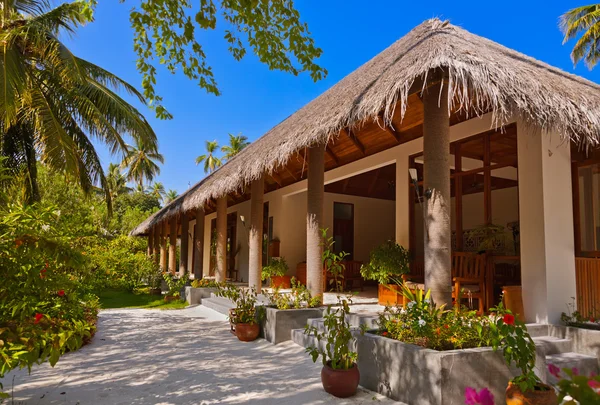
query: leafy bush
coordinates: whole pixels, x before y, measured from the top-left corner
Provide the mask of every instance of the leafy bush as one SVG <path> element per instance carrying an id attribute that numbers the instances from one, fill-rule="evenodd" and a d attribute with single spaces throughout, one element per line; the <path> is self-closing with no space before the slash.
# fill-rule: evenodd
<path id="1" fill-rule="evenodd" d="M 322 237 L 321 245 L 323 249 L 322 260 L 326 271 L 334 277 L 330 281 L 332 291 L 343 292 L 343 282 L 345 267 L 343 260 L 350 254 L 344 251 L 336 253 L 334 248 L 335 242 L 333 237 L 327 237 L 328 228 L 321 229 Z"/>
<path id="2" fill-rule="evenodd" d="M 279 288 L 275 288 L 272 293 L 266 293 L 267 297 L 269 300 L 269 306 L 282 310 L 308 308 L 315 308 L 321 306 L 321 297 L 313 297 L 308 289 L 294 278 L 291 281 L 292 285 L 292 289 L 291 293 L 281 293 Z"/>
<path id="3" fill-rule="evenodd" d="M 175 276 L 168 273 L 163 274 L 164 279 L 167 284 L 169 291 L 167 292 L 167 296 L 177 297 L 181 297 L 181 290 L 186 284 L 188 280 L 186 277 L 179 278 Z"/>
<path id="4" fill-rule="evenodd" d="M 401 275 L 409 273 L 409 252 L 403 247 L 392 240 L 388 240 L 378 247 L 372 250 L 370 254 L 370 259 L 369 263 L 365 264 L 361 267 L 361 274 L 365 279 L 374 280 L 381 284 L 402 284 Z"/>
<path id="5" fill-rule="evenodd" d="M 257 312 L 255 307 L 257 300 L 257 296 L 256 289 L 253 287 L 249 289 L 243 289 L 230 284 L 223 286 L 219 286 L 217 293 L 218 296 L 227 298 L 234 302 L 236 306 L 230 320 L 232 323 L 253 324 L 257 323 Z"/>
<path id="6" fill-rule="evenodd" d="M 194 288 L 218 288 L 219 286 L 223 286 L 226 284 L 224 283 L 220 283 L 214 280 L 215 279 L 209 279 L 204 278 L 200 279 L 196 279 L 192 281 L 191 286 Z"/>
<path id="7" fill-rule="evenodd" d="M 263 266 L 261 274 L 261 279 L 264 280 L 270 279 L 275 276 L 283 276 L 289 271 L 289 267 L 284 257 L 274 257 L 270 258 L 269 265 Z"/>

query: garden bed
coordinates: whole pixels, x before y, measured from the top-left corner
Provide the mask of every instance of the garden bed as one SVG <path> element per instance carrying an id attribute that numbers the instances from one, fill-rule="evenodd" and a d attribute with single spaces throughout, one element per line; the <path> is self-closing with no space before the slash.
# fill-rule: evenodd
<path id="1" fill-rule="evenodd" d="M 217 292 L 217 288 L 211 287 L 207 287 L 195 288 L 190 286 L 186 286 L 184 294 L 185 294 L 185 299 L 189 305 L 197 305 L 201 304 L 202 299 L 206 298 L 210 298 L 212 294 Z"/>
<path id="2" fill-rule="evenodd" d="M 437 351 L 402 342 L 372 333 L 367 333 L 363 336 L 357 336 L 358 364 L 361 376 L 360 385 L 396 400 L 414 405 L 440 405 L 463 404 L 465 389 L 470 386 L 479 389 L 486 387 L 491 391 L 495 398 L 503 398 L 508 382 L 518 371 L 507 367 L 500 351 L 496 352 L 490 347 L 457 350 Z M 545 356 L 538 352 L 536 368 L 536 373 L 545 381 Z"/>
<path id="3" fill-rule="evenodd" d="M 261 321 L 261 336 L 271 343 L 276 344 L 286 341 L 291 340 L 291 331 L 294 329 L 303 329 L 307 324 L 308 319 L 313 318 L 322 318 L 324 308 L 308 308 L 280 310 L 276 308 L 269 307 L 265 307 L 266 311 L 265 315 Z"/>
<path id="4" fill-rule="evenodd" d="M 597 357 L 600 361 L 600 330 L 589 329 L 581 327 L 569 326 L 549 325 L 549 331 L 548 335 L 564 339 L 570 339 L 572 342 L 572 349 L 574 352 Z"/>

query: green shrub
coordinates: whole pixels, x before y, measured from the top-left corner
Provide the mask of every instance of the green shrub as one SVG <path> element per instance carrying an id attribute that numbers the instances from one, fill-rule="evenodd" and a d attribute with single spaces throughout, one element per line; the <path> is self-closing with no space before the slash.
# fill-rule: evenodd
<path id="1" fill-rule="evenodd" d="M 263 266 L 261 274 L 261 279 L 266 280 L 271 278 L 275 276 L 284 276 L 289 269 L 289 267 L 284 257 L 274 257 L 270 258 L 269 265 Z"/>
<path id="2" fill-rule="evenodd" d="M 401 284 L 402 280 L 401 275 L 409 273 L 409 254 L 407 250 L 392 240 L 388 240 L 381 245 L 371 251 L 369 263 L 365 264 L 361 267 L 361 274 L 365 279 L 374 280 L 381 284 Z"/>

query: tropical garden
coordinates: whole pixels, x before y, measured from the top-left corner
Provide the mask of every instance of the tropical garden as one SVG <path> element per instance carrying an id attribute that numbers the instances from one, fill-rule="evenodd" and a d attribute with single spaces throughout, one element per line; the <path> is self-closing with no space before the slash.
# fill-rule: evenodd
<path id="1" fill-rule="evenodd" d="M 172 118 L 157 92 L 158 64 L 171 73 L 178 70 L 210 94 L 219 95 L 219 87 L 199 39 L 203 31 L 216 29 L 224 21 L 234 28 L 223 30 L 230 54 L 239 61 L 250 50 L 270 68 L 297 75 L 306 71 L 315 81 L 324 78 L 328 72 L 314 61 L 322 54 L 291 1 L 214 1 L 142 0 L 130 13 L 138 71 L 142 74 L 141 90 L 110 72 L 73 54 L 61 39 L 93 21 L 96 0 L 67 2 L 54 6 L 45 0 L 1 0 L 0 119 L 0 357 L 0 383 L 7 372 L 45 362 L 55 365 L 65 352 L 78 350 L 95 336 L 99 309 L 125 306 L 138 307 L 181 308 L 183 302 L 166 302 L 147 293 L 163 283 L 162 271 L 147 254 L 146 241 L 127 236 L 137 224 L 177 197 L 177 191 L 168 189 L 156 179 L 165 160 L 159 149 L 158 137 L 141 111 L 125 100 L 131 97 L 162 120 Z M 461 348 L 490 344 L 503 349 L 507 360 L 517 360 L 524 376 L 514 382 L 530 388 L 539 382 L 531 375 L 531 344 L 509 313 L 500 308 L 492 320 L 482 320 L 471 313 L 444 311 L 422 297 L 408 296 L 414 304 L 405 312 L 389 310 L 382 318 L 378 334 L 432 348 Z M 572 59 L 594 66 L 598 59 L 597 39 L 600 34 L 600 6 L 592 5 L 570 11 L 561 19 L 566 41 L 577 37 Z M 314 348 L 310 353 L 315 360 L 320 356 L 335 367 L 350 369 L 357 356 L 346 347 L 351 338 L 345 318 L 349 307 L 342 303 L 340 312 L 328 310 L 327 321 L 342 340 L 333 353 Z M 195 161 L 208 175 L 249 145 L 247 136 L 229 134 L 228 145 L 206 140 L 205 150 Z M 320 304 L 306 290 L 294 284 L 295 296 L 281 296 L 277 290 L 271 298 L 274 308 L 312 308 Z M 253 294 L 231 288 L 220 293 L 242 302 L 238 316 L 253 323 Z M 93 142 L 107 146 L 115 160 L 107 166 L 103 165 Z M 337 338 L 308 328 L 307 333 L 334 342 Z M 272 277 L 280 276 L 282 263 L 271 263 Z M 563 384 L 566 393 L 579 380 L 574 376 Z M 471 330 L 462 328 L 467 323 L 481 325 Z M 593 388 L 598 378 L 585 380 Z M 480 393 L 471 391 L 474 402 Z M 411 324 L 410 330 L 397 326 Z"/>

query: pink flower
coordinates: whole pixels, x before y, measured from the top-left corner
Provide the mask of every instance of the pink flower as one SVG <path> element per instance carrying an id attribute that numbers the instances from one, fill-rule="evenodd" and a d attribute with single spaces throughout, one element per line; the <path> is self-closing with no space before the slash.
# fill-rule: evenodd
<path id="1" fill-rule="evenodd" d="M 468 387 L 465 390 L 465 405 L 494 405 L 494 399 L 492 394 L 487 388 L 483 388 L 479 393 L 474 388 Z"/>
<path id="2" fill-rule="evenodd" d="M 588 386 L 594 390 L 596 390 L 600 389 L 600 382 L 596 380 L 588 380 Z"/>
<path id="3" fill-rule="evenodd" d="M 578 369 L 574 367 L 573 369 L 572 367 L 572 372 L 574 376 L 578 376 L 579 374 L 579 373 Z"/>
<path id="4" fill-rule="evenodd" d="M 548 369 L 550 373 L 551 374 L 557 378 L 561 379 L 560 378 L 560 368 L 553 364 L 548 364 Z"/>

